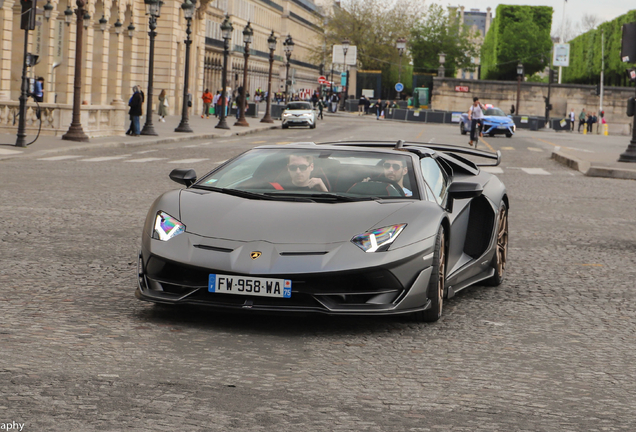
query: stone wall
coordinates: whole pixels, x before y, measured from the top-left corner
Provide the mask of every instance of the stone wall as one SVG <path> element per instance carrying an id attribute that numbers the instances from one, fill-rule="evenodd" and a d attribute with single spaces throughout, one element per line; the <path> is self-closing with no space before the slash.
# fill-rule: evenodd
<path id="1" fill-rule="evenodd" d="M 435 77 L 432 97 L 432 106 L 435 110 L 456 111 L 466 112 L 471 105 L 473 96 L 478 96 L 481 102 L 495 105 L 509 114 L 511 105 L 516 105 L 517 97 L 517 81 L 502 81 L 472 80 Z M 595 86 L 587 85 L 553 84 L 551 90 L 551 102 L 553 106 L 551 113 L 551 118 L 564 118 L 573 108 L 578 122 L 578 115 L 583 107 L 589 112 L 599 112 L 600 97 L 594 94 Z M 603 107 L 610 134 L 631 134 L 633 119 L 626 116 L 626 106 L 628 98 L 633 97 L 635 93 L 634 88 L 622 87 L 604 87 Z M 545 105 L 544 98 L 548 93 L 548 84 L 542 83 L 521 82 L 520 90 L 519 114 L 531 116 L 544 117 L 545 113 Z M 455 86 L 468 86 L 469 92 L 461 92 L 455 91 Z"/>

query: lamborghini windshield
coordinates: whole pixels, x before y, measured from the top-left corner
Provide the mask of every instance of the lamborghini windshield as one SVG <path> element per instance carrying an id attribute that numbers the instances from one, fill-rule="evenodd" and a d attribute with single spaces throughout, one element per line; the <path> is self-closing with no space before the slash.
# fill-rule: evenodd
<path id="1" fill-rule="evenodd" d="M 410 157 L 396 152 L 386 152 L 316 149 L 303 149 L 255 149 L 243 154 L 199 180 L 194 187 L 234 194 L 242 192 L 241 196 L 271 198 L 296 197 L 316 199 L 330 199 L 336 201 L 349 201 L 375 199 L 405 199 L 420 198 Z"/>

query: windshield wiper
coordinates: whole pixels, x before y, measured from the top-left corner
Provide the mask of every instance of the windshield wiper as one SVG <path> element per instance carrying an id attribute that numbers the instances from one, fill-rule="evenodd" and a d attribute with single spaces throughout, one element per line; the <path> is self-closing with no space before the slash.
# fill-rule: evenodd
<path id="1" fill-rule="evenodd" d="M 292 201 L 313 202 L 310 198 L 299 199 L 301 198 L 286 197 L 276 198 L 278 197 L 271 196 L 264 194 L 246 191 L 242 190 L 221 188 L 210 186 L 197 185 L 193 188 L 199 188 L 216 192 L 230 195 L 244 198 L 262 200 L 281 200 Z"/>

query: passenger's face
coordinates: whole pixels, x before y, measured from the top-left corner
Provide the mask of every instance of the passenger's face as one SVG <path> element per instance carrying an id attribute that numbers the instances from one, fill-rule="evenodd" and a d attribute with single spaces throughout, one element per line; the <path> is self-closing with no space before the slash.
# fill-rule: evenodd
<path id="1" fill-rule="evenodd" d="M 297 186 L 305 186 L 308 182 L 310 178 L 311 173 L 314 167 L 313 163 L 309 163 L 306 157 L 300 156 L 295 156 L 293 155 L 289 157 L 289 161 L 287 167 L 293 184 Z"/>
<path id="2" fill-rule="evenodd" d="M 383 163 L 384 173 L 385 177 L 390 180 L 394 181 L 400 184 L 402 180 L 408 169 L 404 165 L 402 161 L 398 160 L 387 160 Z"/>

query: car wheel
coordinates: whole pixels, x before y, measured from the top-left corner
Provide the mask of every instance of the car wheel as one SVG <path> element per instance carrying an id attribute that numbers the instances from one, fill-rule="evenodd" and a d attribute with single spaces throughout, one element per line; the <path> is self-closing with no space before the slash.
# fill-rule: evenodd
<path id="1" fill-rule="evenodd" d="M 311 129 L 315 129 L 316 128 L 316 124 L 314 122 L 310 127 Z"/>
<path id="2" fill-rule="evenodd" d="M 467 130 L 465 128 L 463 121 L 461 121 L 460 124 L 460 132 L 462 135 L 466 135 L 467 134 Z"/>
<path id="3" fill-rule="evenodd" d="M 418 321 L 427 322 L 436 322 L 442 315 L 445 279 L 445 258 L 446 260 L 444 231 L 443 227 L 439 227 L 433 259 L 433 266 L 428 288 L 428 296 L 432 306 L 427 310 L 416 312 L 413 317 Z"/>
<path id="4" fill-rule="evenodd" d="M 509 138 L 510 138 L 514 135 L 512 133 L 508 132 L 507 134 L 506 132 L 506 137 Z"/>
<path id="5" fill-rule="evenodd" d="M 508 237 L 508 213 L 506 205 L 503 201 L 498 212 L 496 251 L 492 263 L 496 273 L 490 278 L 484 281 L 484 285 L 491 286 L 498 286 L 503 282 L 505 269 L 507 261 Z"/>
<path id="6" fill-rule="evenodd" d="M 282 125 L 282 129 L 287 129 L 288 127 L 288 125 L 284 124 Z"/>
<path id="7" fill-rule="evenodd" d="M 494 132 L 490 132 L 488 135 L 491 137 L 494 137 L 495 135 L 495 133 Z"/>

